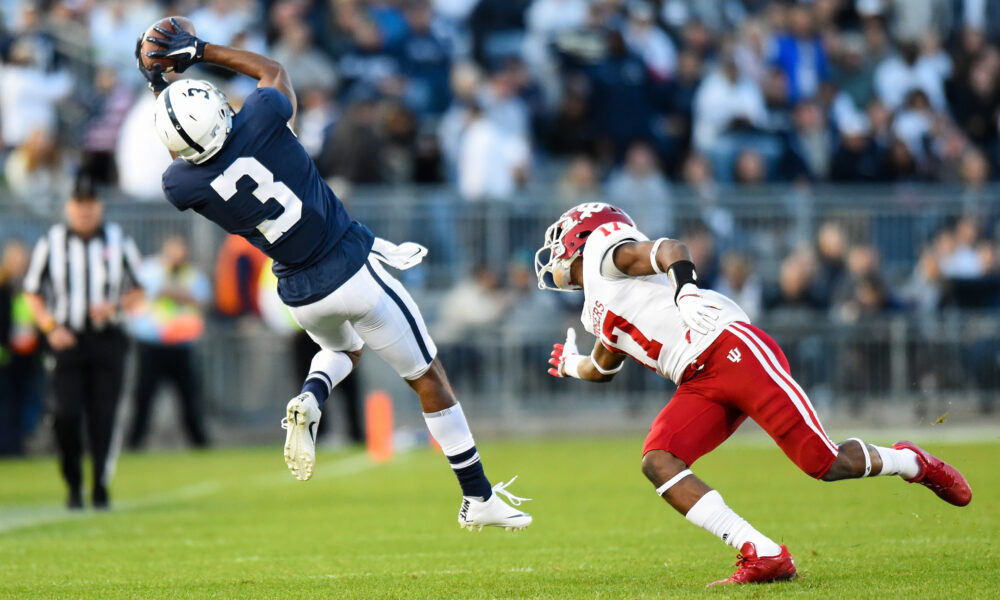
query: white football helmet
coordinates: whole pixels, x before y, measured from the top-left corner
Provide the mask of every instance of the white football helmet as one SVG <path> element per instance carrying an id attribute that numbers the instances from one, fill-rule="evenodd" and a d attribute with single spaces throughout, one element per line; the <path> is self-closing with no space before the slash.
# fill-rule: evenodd
<path id="1" fill-rule="evenodd" d="M 157 98 L 154 111 L 154 126 L 160 138 L 170 151 L 190 162 L 200 164 L 213 156 L 220 150 L 232 129 L 233 110 L 226 95 L 213 84 L 205 80 L 185 79 L 170 84 Z"/>

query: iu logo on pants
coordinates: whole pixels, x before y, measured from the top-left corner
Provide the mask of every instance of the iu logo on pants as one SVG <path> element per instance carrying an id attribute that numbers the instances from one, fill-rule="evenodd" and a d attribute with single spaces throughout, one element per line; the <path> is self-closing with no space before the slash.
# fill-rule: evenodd
<path id="1" fill-rule="evenodd" d="M 728 352 L 727 357 L 732 363 L 737 363 L 741 361 L 741 353 L 738 348 L 734 347 Z"/>

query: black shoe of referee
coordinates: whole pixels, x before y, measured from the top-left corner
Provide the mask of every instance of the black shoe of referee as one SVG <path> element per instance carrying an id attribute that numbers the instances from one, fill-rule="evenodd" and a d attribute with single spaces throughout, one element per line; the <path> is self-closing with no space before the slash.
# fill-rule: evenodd
<path id="1" fill-rule="evenodd" d="M 110 502 L 108 493 L 106 487 L 102 485 L 95 485 L 92 494 L 92 505 L 95 510 L 108 510 L 110 507 Z"/>

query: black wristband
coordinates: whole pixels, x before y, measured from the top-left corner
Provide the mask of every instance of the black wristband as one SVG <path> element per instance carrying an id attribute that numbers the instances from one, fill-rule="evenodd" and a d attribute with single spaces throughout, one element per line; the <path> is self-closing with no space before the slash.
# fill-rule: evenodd
<path id="1" fill-rule="evenodd" d="M 666 272 L 675 286 L 675 303 L 682 287 L 688 283 L 694 283 L 697 287 L 697 276 L 695 270 L 695 265 L 690 260 L 683 260 L 672 263 L 668 268 Z"/>

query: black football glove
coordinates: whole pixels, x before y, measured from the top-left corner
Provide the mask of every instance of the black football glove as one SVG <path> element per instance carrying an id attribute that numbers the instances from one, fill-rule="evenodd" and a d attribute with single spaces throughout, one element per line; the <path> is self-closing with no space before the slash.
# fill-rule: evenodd
<path id="1" fill-rule="evenodd" d="M 175 61 L 174 71 L 182 73 L 189 67 L 202 61 L 207 43 L 182 29 L 174 18 L 170 21 L 176 31 L 172 32 L 160 27 L 153 27 L 154 31 L 162 37 L 149 36 L 145 40 L 161 46 L 165 49 L 146 52 L 147 58 L 163 58 Z"/>
<path id="2" fill-rule="evenodd" d="M 154 65 L 151 69 L 146 69 L 140 56 L 140 51 L 143 40 L 141 34 L 137 40 L 135 50 L 135 56 L 138 70 L 140 71 L 147 81 L 147 85 L 152 92 L 156 93 L 160 92 L 169 85 L 164 77 L 162 66 L 158 64 Z"/>

